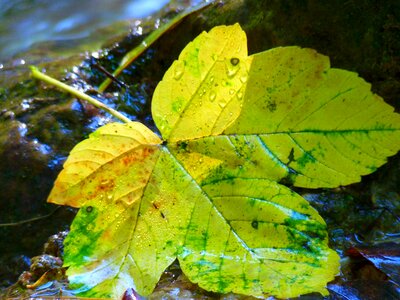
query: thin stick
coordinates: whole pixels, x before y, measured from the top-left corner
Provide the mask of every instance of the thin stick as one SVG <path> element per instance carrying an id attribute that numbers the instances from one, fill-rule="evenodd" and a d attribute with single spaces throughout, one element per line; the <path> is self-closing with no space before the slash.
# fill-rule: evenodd
<path id="1" fill-rule="evenodd" d="M 121 87 L 129 88 L 128 87 L 124 82 L 123 82 L 119 80 L 109 72 L 103 67 L 102 66 L 98 64 L 94 64 L 94 68 L 98 69 L 99 70 L 104 73 L 107 77 L 116 83 Z"/>
<path id="2" fill-rule="evenodd" d="M 87 101 L 93 105 L 109 113 L 115 117 L 123 122 L 131 122 L 131 120 L 123 115 L 117 111 L 107 106 L 101 102 L 76 89 L 61 82 L 41 72 L 35 67 L 31 65 L 32 76 L 38 79 L 48 83 L 57 87 L 64 91 L 66 91 L 79 98 Z"/>
<path id="3" fill-rule="evenodd" d="M 29 223 L 35 222 L 49 217 L 55 213 L 60 207 L 57 207 L 50 213 L 46 215 L 41 216 L 32 218 L 30 219 L 20 221 L 9 223 L 2 223 L 1 222 L 0 227 L 6 227 L 19 226 L 24 224 Z"/>

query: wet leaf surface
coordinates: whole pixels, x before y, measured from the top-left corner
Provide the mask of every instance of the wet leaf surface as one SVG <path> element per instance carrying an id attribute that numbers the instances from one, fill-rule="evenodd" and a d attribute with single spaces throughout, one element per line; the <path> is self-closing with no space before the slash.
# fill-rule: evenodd
<path id="1" fill-rule="evenodd" d="M 359 246 L 349 249 L 347 253 L 348 255 L 353 257 L 357 256 L 361 256 L 371 262 L 374 266 L 385 274 L 395 283 L 400 286 L 400 245 L 396 243 L 382 243 L 369 246 Z"/>
<path id="2" fill-rule="evenodd" d="M 256 296 L 292 297 L 313 292 L 327 294 L 325 286 L 338 272 L 339 263 L 337 254 L 329 248 L 325 222 L 306 200 L 276 181 L 287 181 L 299 187 L 333 187 L 359 181 L 361 176 L 372 172 L 400 147 L 395 141 L 400 133 L 400 117 L 379 97 L 370 92 L 370 85 L 351 72 L 330 68 L 328 58 L 308 49 L 284 46 L 247 57 L 245 34 L 237 24 L 232 26 L 220 26 L 203 33 L 185 48 L 155 90 L 152 105 L 153 118 L 163 137 L 164 142 L 142 124 L 134 122 L 123 124 L 112 123 L 102 127 L 73 149 L 49 197 L 49 201 L 81 208 L 71 227 L 71 231 L 66 240 L 65 264 L 72 288 L 82 296 L 119 298 L 126 289 L 133 286 L 140 295 L 150 295 L 163 272 L 177 257 L 184 273 L 190 280 L 206 290 L 222 293 L 232 292 Z M 359 111 L 361 101 L 369 104 L 366 109 Z M 333 120 L 326 115 L 337 115 Z M 264 77 L 265 69 L 271 75 Z"/>
<path id="3" fill-rule="evenodd" d="M 331 293 L 329 299 L 336 300 L 336 299 L 355 300 L 386 300 L 399 299 L 399 287 L 389 281 L 363 280 L 356 280 L 354 281 L 349 281 L 339 285 L 330 285 L 329 289 Z"/>

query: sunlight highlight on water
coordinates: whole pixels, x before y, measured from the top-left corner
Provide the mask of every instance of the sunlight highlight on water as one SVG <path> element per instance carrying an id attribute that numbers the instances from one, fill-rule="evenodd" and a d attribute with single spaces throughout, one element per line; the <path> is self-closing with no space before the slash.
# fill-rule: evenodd
<path id="1" fill-rule="evenodd" d="M 111 24 L 117 21 L 127 20 L 135 18 L 142 18 L 148 16 L 161 8 L 169 2 L 168 0 L 117 0 L 113 1 L 101 0 L 89 0 L 85 1 L 73 0 L 63 0 L 59 1 L 43 0 L 36 1 L 26 0 L 20 0 L 12 1 L 0 0 L 0 60 L 10 57 L 19 52 L 24 51 L 36 43 L 46 41 L 66 41 L 84 38 L 97 29 Z"/>

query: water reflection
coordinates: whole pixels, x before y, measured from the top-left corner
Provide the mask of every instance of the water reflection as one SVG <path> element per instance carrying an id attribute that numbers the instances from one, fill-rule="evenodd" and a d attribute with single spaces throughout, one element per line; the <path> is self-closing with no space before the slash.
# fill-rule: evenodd
<path id="1" fill-rule="evenodd" d="M 169 2 L 168 0 L 88 0 L 84 1 L 76 0 L 61 0 L 57 1 L 49 0 L 0 0 L 0 61 L 10 57 L 21 51 L 27 50 L 34 43 L 46 41 L 61 41 L 85 38 L 96 29 L 109 25 L 117 21 L 145 17 L 153 13 Z"/>

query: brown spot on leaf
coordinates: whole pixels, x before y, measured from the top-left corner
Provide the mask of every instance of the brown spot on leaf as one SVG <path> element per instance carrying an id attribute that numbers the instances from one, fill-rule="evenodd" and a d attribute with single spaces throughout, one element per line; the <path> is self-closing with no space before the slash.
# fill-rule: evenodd
<path id="1" fill-rule="evenodd" d="M 153 147 L 143 147 L 143 148 L 139 150 L 124 156 L 122 159 L 122 163 L 126 166 L 128 166 L 132 164 L 137 161 L 144 161 L 147 157 L 151 155 L 155 152 L 155 148 Z"/>
<path id="2" fill-rule="evenodd" d="M 145 147 L 143 150 L 143 157 L 147 157 L 155 152 L 155 148 L 151 147 Z"/>

